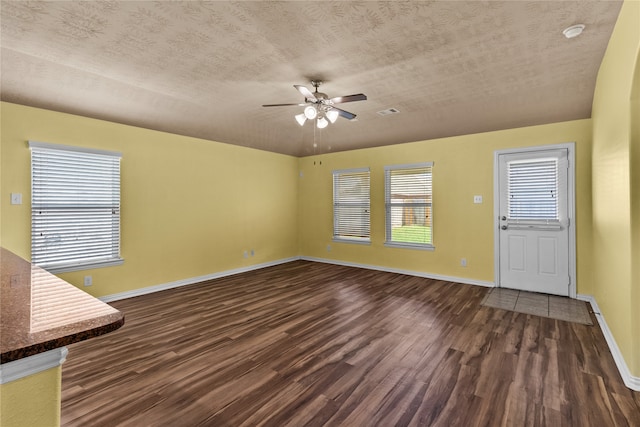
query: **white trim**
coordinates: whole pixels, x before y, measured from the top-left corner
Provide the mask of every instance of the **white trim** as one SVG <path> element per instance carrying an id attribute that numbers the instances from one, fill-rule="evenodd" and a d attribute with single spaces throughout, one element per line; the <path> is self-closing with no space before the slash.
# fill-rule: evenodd
<path id="1" fill-rule="evenodd" d="M 362 168 L 333 170 L 332 175 L 332 204 L 333 210 L 332 215 L 333 221 L 332 240 L 345 243 L 370 244 L 371 232 L 371 173 L 370 168 Z M 342 200 L 340 194 L 343 194 L 338 190 L 343 187 L 343 182 L 349 182 L 350 179 L 345 178 L 350 175 L 361 175 L 361 178 L 365 179 L 367 188 L 366 199 L 363 190 L 364 182 L 361 182 L 357 190 L 357 202 Z M 349 207 L 362 209 L 361 214 L 367 214 L 360 218 L 349 213 L 345 216 L 347 220 L 356 220 L 354 224 L 351 224 L 342 229 L 343 222 L 337 212 L 341 212 L 343 208 Z M 355 229 L 362 237 L 351 237 L 345 234 L 349 230 Z M 366 232 L 366 236 L 362 236 Z"/>
<path id="2" fill-rule="evenodd" d="M 414 249 L 432 251 L 436 248 L 433 246 L 434 237 L 433 204 L 433 162 L 425 162 L 421 163 L 398 165 L 390 165 L 384 166 L 384 192 L 385 214 L 385 239 L 384 246 L 389 247 Z M 431 232 L 431 236 L 430 243 L 414 243 L 410 242 L 394 241 L 392 236 L 393 222 L 393 218 L 392 209 L 400 207 L 404 208 L 408 206 L 425 208 L 425 214 L 428 209 L 431 209 L 431 220 L 429 225 Z M 413 204 L 401 203 L 392 203 L 391 187 L 392 185 L 392 172 L 397 171 L 406 172 L 419 170 L 424 170 L 425 178 L 428 177 L 425 183 L 425 198 L 423 202 Z M 431 191 L 427 195 L 426 182 L 431 182 Z M 431 197 L 431 201 L 427 202 L 427 197 Z M 417 190 L 420 186 L 415 187 L 411 189 Z"/>
<path id="3" fill-rule="evenodd" d="M 299 260 L 299 257 L 292 257 L 274 261 L 223 271 L 176 281 L 137 289 L 100 297 L 98 299 L 106 303 L 139 296 L 152 293 L 184 286 L 206 281 L 252 271 L 264 268 Z"/>
<path id="4" fill-rule="evenodd" d="M 431 244 L 420 244 L 412 243 L 390 242 L 384 242 L 383 246 L 392 248 L 409 249 L 420 250 L 433 251 L 435 250 L 435 246 Z"/>
<path id="5" fill-rule="evenodd" d="M 37 354 L 13 361 L 2 364 L 0 364 L 0 384 L 4 384 L 10 382 L 62 365 L 66 359 L 68 352 L 67 347 L 62 347 L 52 350 Z"/>
<path id="6" fill-rule="evenodd" d="M 429 162 L 424 162 L 420 163 L 408 164 L 390 165 L 384 166 L 384 172 L 388 171 L 400 169 L 407 169 L 422 168 L 433 167 L 435 162 L 431 161 Z"/>
<path id="7" fill-rule="evenodd" d="M 59 144 L 41 142 L 33 141 L 28 141 L 28 145 L 30 149 L 37 148 L 35 149 L 57 150 L 77 152 L 110 156 L 122 158 L 122 153 L 113 151 L 83 147 L 72 146 Z"/>
<path id="8" fill-rule="evenodd" d="M 338 243 L 356 244 L 365 245 L 371 245 L 371 241 L 370 238 L 361 238 L 353 237 L 355 238 L 339 237 L 334 237 L 333 236 L 332 241 Z"/>
<path id="9" fill-rule="evenodd" d="M 333 170 L 332 173 L 333 175 L 337 174 L 358 173 L 370 172 L 370 168 L 368 167 L 365 167 L 361 168 L 340 169 Z"/>
<path id="10" fill-rule="evenodd" d="M 494 282 L 496 287 L 499 287 L 500 281 L 500 261 L 499 228 L 500 199 L 499 194 L 499 156 L 503 154 L 514 154 L 519 153 L 563 149 L 567 149 L 568 169 L 567 185 L 568 197 L 568 205 L 567 212 L 569 220 L 569 278 L 570 282 L 569 287 L 569 298 L 576 298 L 577 290 L 576 242 L 575 209 L 576 198 L 575 179 L 576 168 L 575 161 L 575 142 L 568 142 L 566 143 L 498 150 L 494 151 L 494 222 L 493 226 L 494 230 Z"/>
<path id="11" fill-rule="evenodd" d="M 589 295 L 577 294 L 577 299 L 590 303 L 596 318 L 599 324 L 622 379 L 625 385 L 629 388 L 636 391 L 640 391 L 640 377 L 634 377 L 631 373 L 617 344 L 614 337 L 605 320 L 593 295 Z"/>
<path id="12" fill-rule="evenodd" d="M 347 262 L 321 258 L 301 256 L 303 257 L 292 257 L 255 265 L 210 274 L 152 286 L 100 297 L 98 299 L 106 303 L 134 297 L 206 281 L 251 271 L 299 260 L 318 262 L 360 268 L 379 271 L 410 275 L 413 276 L 453 282 L 488 287 L 494 287 L 494 283 L 486 281 L 481 281 L 472 279 L 440 275 L 409 270 L 405 270 L 379 266 Z"/>
<path id="13" fill-rule="evenodd" d="M 98 298 L 105 302 L 109 302 L 128 298 L 201 282 L 207 280 L 215 279 L 299 260 L 362 268 L 371 270 L 409 275 L 413 276 L 459 283 L 487 287 L 495 287 L 493 282 L 413 271 L 365 264 L 313 257 L 302 256 L 288 258 L 266 263 L 211 274 L 178 281 L 111 295 Z M 605 321 L 593 296 L 578 294 L 577 299 L 590 303 L 606 340 L 625 385 L 633 390 L 640 391 L 640 378 L 632 376 L 625 362 L 612 334 Z M 4 380 L 4 369 L 1 376 Z M 2 369 L 8 364 L 3 364 Z M 61 363 L 65 360 L 62 357 Z M 66 347 L 64 356 L 66 357 Z"/>
<path id="14" fill-rule="evenodd" d="M 44 268 L 49 272 L 55 274 L 93 269 L 123 265 L 125 260 L 122 258 L 118 258 L 110 260 L 97 262 L 92 262 L 84 264 L 80 264 L 60 266 L 53 267 L 53 266 Z"/>
<path id="15" fill-rule="evenodd" d="M 482 281 L 473 279 L 441 275 L 410 270 L 406 270 L 380 266 L 356 263 L 348 262 L 337 260 L 303 256 L 302 255 L 301 260 L 325 263 L 344 266 L 361 268 L 378 271 L 402 274 L 419 277 L 459 283 L 487 287 L 494 287 L 494 282 Z"/>

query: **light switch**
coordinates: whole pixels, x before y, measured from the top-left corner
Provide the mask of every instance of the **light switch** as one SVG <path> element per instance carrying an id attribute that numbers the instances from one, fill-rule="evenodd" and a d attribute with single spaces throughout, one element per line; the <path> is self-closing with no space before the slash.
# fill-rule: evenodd
<path id="1" fill-rule="evenodd" d="M 22 194 L 20 193 L 11 193 L 11 204 L 14 205 L 21 205 L 22 203 Z"/>
<path id="2" fill-rule="evenodd" d="M 474 199 L 473 199 L 475 204 L 481 204 L 483 202 L 483 198 L 482 195 L 474 195 Z"/>

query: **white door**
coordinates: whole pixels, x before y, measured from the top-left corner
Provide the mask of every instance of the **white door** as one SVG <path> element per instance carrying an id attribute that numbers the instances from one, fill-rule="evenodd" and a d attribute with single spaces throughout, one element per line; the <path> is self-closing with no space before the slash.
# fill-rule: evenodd
<path id="1" fill-rule="evenodd" d="M 568 190 L 568 150 L 564 148 L 558 149 L 529 151 L 498 155 L 497 163 L 498 167 L 499 215 L 498 221 L 499 247 L 499 287 L 566 296 L 570 295 L 569 229 L 571 222 L 569 215 Z"/>

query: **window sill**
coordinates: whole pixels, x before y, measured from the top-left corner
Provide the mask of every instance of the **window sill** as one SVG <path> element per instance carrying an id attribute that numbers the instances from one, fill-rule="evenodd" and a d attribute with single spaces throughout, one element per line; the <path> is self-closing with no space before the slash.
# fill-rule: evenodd
<path id="1" fill-rule="evenodd" d="M 344 238 L 335 238 L 335 236 L 332 240 L 333 242 L 340 243 L 360 244 L 361 245 L 371 245 L 371 241 L 369 240 L 353 238 L 354 239 Z"/>
<path id="2" fill-rule="evenodd" d="M 386 247 L 398 248 L 403 249 L 409 249 L 429 251 L 434 251 L 436 246 L 428 244 L 413 244 L 407 243 L 389 242 L 385 242 L 384 245 Z"/>
<path id="3" fill-rule="evenodd" d="M 41 267 L 51 273 L 57 274 L 62 273 L 78 271 L 107 267 L 122 265 L 124 262 L 124 258 L 120 258 L 112 260 L 75 265 L 68 265 L 56 266 L 46 267 L 48 266 Z"/>

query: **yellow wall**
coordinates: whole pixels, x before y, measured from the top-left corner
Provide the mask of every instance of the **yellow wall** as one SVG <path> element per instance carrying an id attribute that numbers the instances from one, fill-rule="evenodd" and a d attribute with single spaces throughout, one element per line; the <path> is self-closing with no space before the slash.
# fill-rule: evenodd
<path id="1" fill-rule="evenodd" d="M 632 278 L 631 301 L 635 301 L 635 305 L 632 305 L 631 310 L 633 322 L 632 330 L 636 331 L 635 335 L 633 351 L 635 355 L 635 376 L 640 376 L 640 333 L 640 310 L 638 310 L 638 304 L 640 304 L 640 55 L 638 55 L 635 66 L 631 102 L 631 135 L 630 139 L 631 153 L 631 175 L 632 249 Z"/>
<path id="2" fill-rule="evenodd" d="M 380 266 L 489 282 L 493 281 L 493 151 L 501 149 L 576 141 L 576 202 L 578 293 L 595 295 L 633 376 L 640 376 L 640 232 L 640 91 L 638 63 L 640 2 L 626 0 L 598 76 L 591 119 L 295 159 L 291 157 L 5 103 L 1 104 L 0 240 L 3 246 L 28 259 L 30 255 L 30 166 L 27 139 L 122 151 L 122 249 L 125 265 L 66 274 L 61 277 L 79 286 L 84 275 L 92 274 L 94 285 L 84 289 L 101 296 L 299 255 Z M 384 247 L 384 165 L 411 163 L 434 160 L 434 241 L 436 248 L 433 252 Z M 331 170 L 370 166 L 372 173 L 372 245 L 366 246 L 332 242 Z M 59 399 L 60 369 L 56 368 L 1 387 L 0 425 L 11 425 L 13 409 L 39 418 L 27 421 L 29 425 L 56 425 Z M 7 203 L 9 192 L 22 192 L 24 204 L 16 207 Z M 57 402 L 53 405 L 36 403 L 31 394 Z M 471 202 L 474 194 L 483 194 L 484 204 L 476 205 Z M 243 259 L 243 250 L 256 249 L 254 258 Z M 469 260 L 466 268 L 459 266 L 462 256 Z"/>
<path id="3" fill-rule="evenodd" d="M 300 160 L 301 177 L 299 198 L 301 255 L 336 260 L 488 282 L 494 282 L 493 187 L 494 151 L 507 148 L 536 146 L 572 142 L 576 142 L 576 201 L 578 293 L 590 293 L 592 289 L 590 269 L 591 259 L 591 120 L 584 120 L 441 139 L 307 157 Z M 434 203 L 434 251 L 411 250 L 385 247 L 384 165 L 415 163 L 433 161 Z M 369 167 L 371 171 L 371 246 L 332 242 L 332 170 Z M 473 204 L 473 195 L 483 195 L 483 204 Z M 463 257 L 467 259 L 468 267 L 462 267 L 459 260 Z"/>
<path id="4" fill-rule="evenodd" d="M 640 43 L 640 2 L 625 0 L 598 74 L 593 104 L 593 220 L 594 252 L 594 295 L 633 376 L 640 376 L 640 322 L 637 315 L 640 294 L 637 267 L 632 275 L 633 264 L 638 264 L 640 252 L 637 225 L 635 235 L 632 242 L 632 215 L 636 224 L 640 216 L 638 183 L 638 115 L 632 116 L 633 109 L 631 102 L 634 78 L 638 78 L 637 65 Z M 631 176 L 636 179 L 632 185 Z"/>
<path id="5" fill-rule="evenodd" d="M 93 286 L 82 288 L 97 297 L 287 258 L 298 255 L 297 224 L 297 158 L 241 147 L 181 136 L 2 102 L 1 150 L 2 246 L 30 260 L 30 151 L 27 144 L 29 140 L 103 149 L 122 152 L 121 177 L 121 249 L 124 265 L 62 274 L 62 279 L 81 287 L 84 275 L 93 275 Z M 7 203 L 11 192 L 23 193 L 23 204 L 18 206 Z M 244 251 L 255 250 L 255 256 L 244 259 Z"/>
<path id="6" fill-rule="evenodd" d="M 61 367 L 60 366 L 0 385 L 0 427 L 51 427 L 60 425 L 61 373 Z"/>

